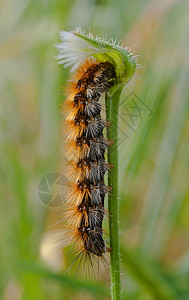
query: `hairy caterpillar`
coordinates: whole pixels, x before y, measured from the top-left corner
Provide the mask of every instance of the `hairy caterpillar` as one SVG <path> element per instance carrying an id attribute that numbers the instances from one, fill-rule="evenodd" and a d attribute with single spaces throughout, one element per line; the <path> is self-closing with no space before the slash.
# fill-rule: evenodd
<path id="1" fill-rule="evenodd" d="M 74 73 L 73 78 L 67 88 L 67 99 L 62 112 L 66 116 L 65 120 L 66 144 L 66 157 L 68 161 L 68 165 L 66 171 L 66 175 L 69 181 L 69 185 L 67 197 L 68 199 L 68 212 L 67 214 L 69 227 L 71 234 L 70 242 L 73 242 L 76 249 L 77 258 L 83 254 L 90 259 L 97 257 L 103 258 L 103 255 L 110 250 L 106 245 L 103 236 L 102 224 L 105 213 L 104 204 L 104 200 L 106 193 L 110 191 L 111 187 L 106 186 L 104 182 L 104 175 L 112 166 L 105 161 L 105 152 L 107 148 L 113 141 L 106 140 L 103 134 L 104 128 L 110 124 L 102 119 L 100 99 L 101 95 L 114 85 L 114 81 L 116 77 L 115 67 L 109 61 L 99 62 L 94 59 L 87 59 Z"/>
<path id="2" fill-rule="evenodd" d="M 111 184 L 112 188 L 105 185 L 104 180 L 105 174 L 113 165 L 108 164 L 105 160 L 105 151 L 113 142 L 104 138 L 103 133 L 104 128 L 110 124 L 101 118 L 101 110 L 100 97 L 110 89 L 110 95 L 106 97 L 110 102 L 106 101 L 107 115 L 109 120 L 116 122 L 110 126 L 107 132 L 107 136 L 115 138 L 114 150 L 117 151 L 117 128 L 119 99 L 124 85 L 129 83 L 135 74 L 136 66 L 136 62 L 135 58 L 128 48 L 124 48 L 114 42 L 104 40 L 98 37 L 94 38 L 92 34 L 85 34 L 79 29 L 70 32 L 60 31 L 60 35 L 61 43 L 55 45 L 58 51 L 57 60 L 65 67 L 71 66 L 74 73 L 72 80 L 67 90 L 67 94 L 66 109 L 63 109 L 62 114 L 66 115 L 66 131 L 66 157 L 68 161 L 68 166 L 66 173 L 69 183 L 69 187 L 66 196 L 68 199 L 68 211 L 67 216 L 68 226 L 70 230 L 66 243 L 73 242 L 76 255 L 72 265 L 76 260 L 81 259 L 79 265 L 83 258 L 89 258 L 91 266 L 93 267 L 92 261 L 99 263 L 99 258 L 105 260 L 106 252 L 110 251 L 106 244 L 103 234 L 102 223 L 105 215 L 104 200 L 106 193 L 113 189 L 109 196 L 109 225 L 111 253 L 111 274 L 120 274 L 120 260 L 118 214 L 117 188 L 118 184 L 118 179 L 117 156 L 112 156 L 113 147 L 108 154 L 108 159 L 115 166 L 109 176 L 108 180 Z M 112 276 L 112 289 L 116 294 L 120 287 L 120 280 L 119 276 Z"/>

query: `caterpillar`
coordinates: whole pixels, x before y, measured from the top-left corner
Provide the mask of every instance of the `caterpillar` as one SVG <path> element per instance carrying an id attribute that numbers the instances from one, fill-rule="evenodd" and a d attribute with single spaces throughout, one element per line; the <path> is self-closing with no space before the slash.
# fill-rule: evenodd
<path id="1" fill-rule="evenodd" d="M 66 90 L 67 98 L 62 110 L 62 114 L 66 115 L 64 125 L 66 138 L 65 143 L 65 152 L 68 165 L 65 173 L 69 182 L 67 197 L 67 220 L 71 235 L 70 241 L 73 242 L 76 249 L 77 258 L 83 254 L 91 260 L 93 258 L 103 258 L 105 253 L 111 251 L 106 245 L 103 235 L 102 223 L 105 215 L 104 200 L 106 193 L 110 192 L 111 188 L 105 185 L 104 178 L 106 172 L 110 170 L 113 166 L 105 161 L 105 150 L 114 142 L 105 139 L 103 132 L 105 127 L 110 126 L 109 122 L 102 119 L 101 114 L 102 107 L 100 101 L 101 95 L 114 85 L 116 77 L 116 72 L 114 66 L 108 61 L 99 62 L 95 59 L 90 58 L 81 64 L 75 71 L 73 77 L 68 85 Z"/>

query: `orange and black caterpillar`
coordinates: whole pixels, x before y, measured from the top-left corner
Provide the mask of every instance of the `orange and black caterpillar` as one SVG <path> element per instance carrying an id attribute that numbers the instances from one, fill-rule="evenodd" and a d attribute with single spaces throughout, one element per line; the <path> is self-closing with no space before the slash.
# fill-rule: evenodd
<path id="1" fill-rule="evenodd" d="M 112 142 L 105 139 L 103 133 L 104 128 L 110 124 L 101 118 L 101 105 L 99 101 L 102 94 L 107 92 L 108 88 L 112 87 L 116 78 L 116 74 L 114 66 L 108 61 L 102 62 L 98 62 L 94 60 L 88 60 L 77 69 L 71 82 L 67 90 L 66 113 L 66 118 L 65 122 L 66 128 L 66 155 L 68 162 L 66 173 L 70 183 L 68 194 L 68 204 L 69 206 L 68 221 L 72 231 L 72 237 L 79 241 L 79 253 L 85 253 L 90 259 L 92 254 L 100 258 L 108 251 L 103 236 L 102 222 L 105 214 L 104 203 L 104 199 L 107 192 L 111 190 L 111 187 L 106 186 L 104 182 L 104 175 L 112 166 L 105 161 L 105 152 L 107 148 Z M 62 112 L 65 114 L 65 107 Z"/>

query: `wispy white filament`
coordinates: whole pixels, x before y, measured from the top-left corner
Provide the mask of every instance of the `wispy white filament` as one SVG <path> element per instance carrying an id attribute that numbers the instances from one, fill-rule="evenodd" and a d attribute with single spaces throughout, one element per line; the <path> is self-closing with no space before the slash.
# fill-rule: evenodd
<path id="1" fill-rule="evenodd" d="M 63 64 L 65 67 L 72 66 L 72 70 L 70 71 L 73 71 L 84 61 L 89 57 L 93 57 L 93 54 L 101 52 L 100 49 L 96 48 L 86 41 L 78 36 L 73 32 L 60 31 L 60 37 L 62 41 L 61 43 L 55 45 L 58 50 L 59 54 L 57 56 L 58 61 L 59 59 L 59 64 Z"/>

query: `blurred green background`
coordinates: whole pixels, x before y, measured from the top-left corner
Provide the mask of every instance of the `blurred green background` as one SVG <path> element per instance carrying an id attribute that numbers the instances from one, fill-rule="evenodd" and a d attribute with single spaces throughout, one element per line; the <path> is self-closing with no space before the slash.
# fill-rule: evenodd
<path id="1" fill-rule="evenodd" d="M 134 47 L 133 54 L 139 54 L 138 61 L 145 68 L 136 72 L 142 77 L 132 88 L 124 90 L 123 99 L 133 91 L 153 112 L 150 116 L 143 110 L 141 118 L 132 107 L 128 108 L 136 114 L 133 123 L 134 129 L 128 133 L 129 128 L 125 122 L 120 123 L 120 138 L 127 132 L 127 136 L 120 145 L 120 175 L 119 179 L 121 247 L 122 255 L 122 283 L 124 299 L 157 300 L 189 300 L 189 178 L 188 174 L 189 162 L 189 120 L 188 116 L 189 100 L 189 5 L 188 1 L 164 0 L 157 1 L 99 0 L 54 0 L 27 1 L 23 0 L 0 0 L 0 89 L 1 93 L 0 106 L 0 240 L 0 296 L 1 300 L 96 299 L 109 299 L 109 275 L 103 275 L 103 282 L 76 276 L 74 280 L 64 272 L 69 265 L 62 249 L 54 247 L 52 241 L 57 228 L 51 226 L 61 219 L 61 212 L 57 209 L 44 205 L 38 198 L 37 187 L 40 178 L 52 172 L 61 172 L 62 155 L 60 104 L 65 100 L 61 90 L 70 73 L 57 64 L 54 43 L 58 41 L 58 33 L 60 29 L 68 30 L 80 26 L 88 32 L 88 27 L 95 35 L 122 40 L 124 46 Z M 120 113 L 129 107 L 125 101 L 120 108 Z M 52 254 L 47 256 L 48 249 Z"/>

